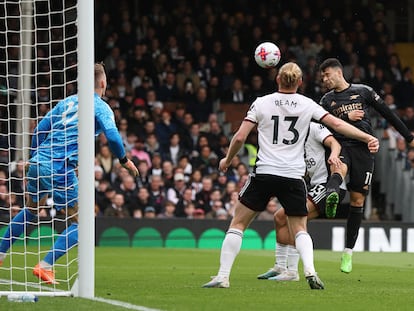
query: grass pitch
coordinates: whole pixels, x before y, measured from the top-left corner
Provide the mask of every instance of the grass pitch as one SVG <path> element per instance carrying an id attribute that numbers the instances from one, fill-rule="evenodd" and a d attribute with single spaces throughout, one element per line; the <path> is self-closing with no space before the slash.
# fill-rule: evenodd
<path id="1" fill-rule="evenodd" d="M 233 267 L 230 289 L 206 289 L 200 287 L 218 272 L 219 250 L 184 249 L 104 248 L 96 248 L 96 268 L 95 295 L 101 298 L 125 302 L 124 307 L 78 298 L 39 297 L 38 303 L 9 303 L 6 297 L 0 297 L 0 310 L 72 310 L 140 310 L 144 311 L 159 310 L 171 311 L 200 310 L 301 310 L 385 310 L 413 310 L 414 300 L 414 253 L 354 253 L 354 268 L 352 273 L 348 274 L 341 273 L 339 269 L 340 253 L 328 251 L 315 251 L 315 266 L 326 287 L 325 291 L 310 290 L 302 274 L 300 282 L 280 282 L 255 279 L 257 275 L 265 271 L 273 265 L 274 256 L 272 251 L 255 251 L 241 250 Z"/>

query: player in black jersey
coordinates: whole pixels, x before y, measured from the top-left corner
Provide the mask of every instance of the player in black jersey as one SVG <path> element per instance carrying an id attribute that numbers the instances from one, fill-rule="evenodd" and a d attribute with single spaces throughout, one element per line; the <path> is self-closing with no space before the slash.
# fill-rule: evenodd
<path id="1" fill-rule="evenodd" d="M 385 118 L 406 140 L 410 146 L 414 147 L 413 135 L 404 124 L 388 107 L 380 97 L 371 87 L 361 84 L 350 84 L 344 78 L 342 65 L 336 58 L 328 58 L 320 66 L 322 82 L 329 91 L 322 98 L 319 104 L 333 115 L 348 122 L 366 133 L 373 135 L 373 130 L 370 118 L 369 111 L 372 107 Z M 346 244 L 341 260 L 341 271 L 347 273 L 352 272 L 352 250 L 355 245 L 363 216 L 363 210 L 365 199 L 368 193 L 374 168 L 374 157 L 365 144 L 334 132 L 334 137 L 341 143 L 341 159 L 345 164 L 349 178 L 348 189 L 350 193 L 350 209 L 347 222 Z M 327 198 L 327 213 L 335 215 L 336 205 L 330 203 L 335 203 L 337 194 L 342 178 L 339 174 L 333 174 L 326 187 L 331 193 Z M 346 172 L 342 172 L 342 176 L 346 176 Z"/>

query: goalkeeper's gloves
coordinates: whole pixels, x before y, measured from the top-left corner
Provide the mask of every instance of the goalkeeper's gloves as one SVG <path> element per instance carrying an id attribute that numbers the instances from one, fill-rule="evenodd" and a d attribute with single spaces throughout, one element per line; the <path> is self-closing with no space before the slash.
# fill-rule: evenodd
<path id="1" fill-rule="evenodd" d="M 126 157 L 120 159 L 120 164 L 129 171 L 130 174 L 135 177 L 139 175 L 138 169 L 132 161 Z"/>

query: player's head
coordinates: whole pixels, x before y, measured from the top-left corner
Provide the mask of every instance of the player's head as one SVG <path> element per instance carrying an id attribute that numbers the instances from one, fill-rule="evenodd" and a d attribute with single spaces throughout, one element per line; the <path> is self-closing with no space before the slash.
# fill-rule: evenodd
<path id="1" fill-rule="evenodd" d="M 95 63 L 94 70 L 94 85 L 95 91 L 98 95 L 102 97 L 105 93 L 105 92 L 107 85 L 107 80 L 105 70 L 103 63 Z"/>
<path id="2" fill-rule="evenodd" d="M 320 72 L 322 81 L 326 88 L 330 90 L 333 89 L 338 89 L 342 88 L 343 84 L 346 83 L 343 76 L 343 67 L 339 60 L 335 58 L 329 58 L 323 61 L 319 67 Z"/>
<path id="3" fill-rule="evenodd" d="M 297 88 L 301 85 L 302 81 L 302 71 L 297 64 L 292 62 L 288 62 L 281 67 L 278 74 L 276 78 L 277 83 L 279 87 L 279 91 L 296 92 Z"/>

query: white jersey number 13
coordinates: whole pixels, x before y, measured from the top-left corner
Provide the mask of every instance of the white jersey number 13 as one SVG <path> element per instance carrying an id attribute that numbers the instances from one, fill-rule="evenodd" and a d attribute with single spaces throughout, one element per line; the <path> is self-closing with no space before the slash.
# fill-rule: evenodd
<path id="1" fill-rule="evenodd" d="M 288 130 L 289 132 L 293 133 L 293 138 L 289 140 L 284 138 L 282 139 L 282 143 L 287 145 L 291 145 L 296 143 L 297 142 L 299 137 L 299 133 L 297 129 L 295 128 L 296 122 L 297 124 L 298 117 L 294 116 L 287 116 L 282 120 L 285 122 L 290 122 L 290 124 Z M 279 116 L 274 115 L 270 118 L 272 119 L 274 123 L 273 132 L 273 144 L 278 144 L 279 142 L 278 138 L 279 132 Z"/>

